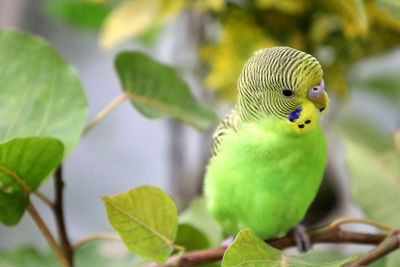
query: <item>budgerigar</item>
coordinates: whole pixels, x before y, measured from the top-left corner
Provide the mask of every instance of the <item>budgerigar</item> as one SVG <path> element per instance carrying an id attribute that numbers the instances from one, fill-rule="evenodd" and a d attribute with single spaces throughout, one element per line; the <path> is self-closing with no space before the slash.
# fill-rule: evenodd
<path id="1" fill-rule="evenodd" d="M 214 135 L 211 158 L 207 168 L 204 190 L 207 200 L 208 209 L 228 234 L 237 234 L 240 229 L 250 228 L 261 238 L 271 238 L 285 233 L 302 220 L 309 206 L 315 197 L 321 182 L 326 162 L 327 142 L 319 122 L 320 112 L 327 108 L 329 100 L 324 88 L 323 72 L 319 63 L 313 56 L 289 47 L 274 47 L 257 51 L 245 64 L 238 80 L 238 97 L 235 105 L 227 116 L 219 125 Z"/>

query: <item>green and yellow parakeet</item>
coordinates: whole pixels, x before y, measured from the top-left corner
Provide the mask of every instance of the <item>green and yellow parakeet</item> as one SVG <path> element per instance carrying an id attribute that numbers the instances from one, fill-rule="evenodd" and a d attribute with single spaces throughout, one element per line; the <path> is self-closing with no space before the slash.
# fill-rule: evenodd
<path id="1" fill-rule="evenodd" d="M 214 135 L 211 158 L 206 171 L 204 190 L 209 211 L 219 222 L 227 234 L 236 234 L 241 229 L 250 228 L 261 238 L 271 238 L 285 233 L 302 220 L 309 206 L 315 197 L 321 182 L 326 162 L 327 142 L 319 122 L 320 112 L 327 108 L 329 100 L 324 89 L 323 72 L 319 63 L 313 56 L 289 47 L 274 47 L 257 51 L 245 64 L 238 80 L 238 97 L 235 106 L 218 127 Z"/>

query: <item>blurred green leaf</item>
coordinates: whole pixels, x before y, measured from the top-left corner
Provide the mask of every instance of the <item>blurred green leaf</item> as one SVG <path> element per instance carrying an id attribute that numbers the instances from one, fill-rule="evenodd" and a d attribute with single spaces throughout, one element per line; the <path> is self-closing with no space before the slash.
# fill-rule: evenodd
<path id="1" fill-rule="evenodd" d="M 80 139 L 87 113 L 87 103 L 81 82 L 75 70 L 64 61 L 53 48 L 42 39 L 12 30 L 0 30 L 0 143 L 14 137 L 45 136 L 54 137 L 62 141 L 65 147 L 65 154 L 69 153 Z"/>
<path id="2" fill-rule="evenodd" d="M 164 25 L 172 18 L 185 8 L 186 2 L 182 0 L 165 1 L 161 0 L 137 0 L 133 1 L 121 1 L 112 11 L 107 17 L 102 28 L 100 36 L 100 47 L 103 49 L 109 49 L 122 42 L 142 34 L 150 28 L 156 25 Z"/>
<path id="3" fill-rule="evenodd" d="M 218 118 L 212 109 L 204 104 L 197 102 L 191 94 L 188 85 L 183 81 L 172 67 L 159 63 L 148 56 L 140 52 L 122 52 L 116 58 L 115 65 L 124 91 L 128 93 L 134 106 L 145 116 L 151 118 L 156 118 L 163 117 L 167 115 L 172 117 L 197 128 L 200 130 L 205 130 L 213 124 L 218 122 Z"/>
<path id="4" fill-rule="evenodd" d="M 154 43 L 157 39 L 157 38 L 160 34 L 164 28 L 165 25 L 162 25 L 154 23 L 153 25 L 152 25 L 141 34 L 137 37 L 137 39 L 146 45 L 150 45 Z"/>
<path id="5" fill-rule="evenodd" d="M 400 254 L 398 250 L 393 252 L 392 253 L 385 257 L 387 265 L 385 266 L 388 267 L 396 267 L 400 266 Z"/>
<path id="6" fill-rule="evenodd" d="M 57 267 L 61 265 L 53 252 L 49 250 L 45 252 L 40 252 L 35 248 L 29 247 L 25 247 L 16 250 L 0 252 L 0 266 L 5 267 L 19 267 L 23 266 L 36 267 L 48 267 L 52 266 Z"/>
<path id="7" fill-rule="evenodd" d="M 121 252 L 121 248 L 113 246 L 112 242 L 106 242 L 102 241 L 100 242 L 91 242 L 82 246 L 75 252 L 74 256 L 75 266 L 80 267 L 96 266 L 97 267 L 117 267 L 136 266 L 136 262 L 138 258 L 127 250 L 128 253 L 124 252 Z M 48 248 L 44 251 L 39 251 L 35 248 L 28 247 L 25 247 L 14 250 L 0 252 L 0 267 L 56 267 L 61 266 L 53 251 Z"/>
<path id="8" fill-rule="evenodd" d="M 280 266 L 297 267 L 315 266 L 322 267 L 338 267 L 359 257 L 359 255 L 355 255 L 346 259 L 338 261 L 326 263 L 314 263 L 305 261 L 303 257 L 293 257 L 284 255 L 283 252 L 271 247 L 258 237 L 249 229 L 240 231 L 235 240 L 226 251 L 222 263 L 221 267 L 228 267 L 241 265 L 251 266 L 276 267 Z"/>
<path id="9" fill-rule="evenodd" d="M 104 3 L 99 3 L 80 0 L 50 0 L 45 3 L 45 11 L 52 16 L 60 19 L 66 22 L 79 27 L 94 29 L 99 29 L 103 23 L 104 20 L 111 10 L 111 8 L 108 4 Z"/>
<path id="10" fill-rule="evenodd" d="M 385 257 L 378 259 L 380 260 L 375 261 L 368 265 L 368 267 L 399 267 L 400 265 L 400 254 L 398 250 L 396 251 L 394 251 L 388 255 L 384 256 Z"/>
<path id="11" fill-rule="evenodd" d="M 4 143 L 0 143 L 0 222 L 6 225 L 14 225 L 18 223 L 24 212 L 29 200 L 29 192 L 37 189 L 42 182 L 50 173 L 54 169 L 60 164 L 63 154 L 63 146 L 61 142 L 54 138 L 38 137 L 32 137 L 30 138 L 16 138 Z"/>
<path id="12" fill-rule="evenodd" d="M 394 144 L 396 149 L 400 156 L 400 130 L 399 130 L 397 131 L 393 134 L 393 138 Z"/>
<path id="13" fill-rule="evenodd" d="M 355 82 L 353 88 L 363 90 L 368 90 L 381 95 L 387 100 L 394 102 L 399 102 L 400 93 L 399 89 L 400 85 L 400 81 L 397 77 L 393 75 L 381 74 L 376 74 Z"/>
<path id="14" fill-rule="evenodd" d="M 82 246 L 75 252 L 74 257 L 76 267 L 87 267 L 91 266 L 102 267 L 119 267 L 136 266 L 135 264 L 140 258 L 134 255 L 128 250 L 122 250 L 118 243 L 107 241 L 99 241 L 95 242 L 91 242 Z"/>
<path id="15" fill-rule="evenodd" d="M 337 120 L 337 123 L 342 131 L 353 139 L 374 149 L 381 152 L 386 151 L 391 148 L 393 144 L 390 139 L 390 135 L 384 133 L 380 127 L 371 127 L 372 124 L 368 117 L 366 117 L 364 113 L 354 111 L 342 113 Z"/>
<path id="16" fill-rule="evenodd" d="M 362 209 L 368 217 L 386 224 L 399 228 L 400 226 L 400 194 L 400 167 L 399 158 L 395 151 L 392 150 L 386 153 L 379 153 L 348 138 L 345 138 L 346 152 L 347 163 L 351 181 L 352 195 L 355 201 Z"/>
<path id="17" fill-rule="evenodd" d="M 304 261 L 316 263 L 323 263 L 340 260 L 346 257 L 345 253 L 342 252 L 344 251 L 340 248 L 330 248 L 326 249 L 322 248 L 317 249 L 319 250 L 314 249 L 310 250 L 305 253 L 301 255 L 301 257 Z"/>
<path id="18" fill-rule="evenodd" d="M 208 248 L 210 245 L 208 240 L 206 236 L 200 231 L 191 225 L 189 224 L 180 224 L 178 228 L 178 231 L 175 243 L 185 248 L 187 250 L 185 251 L 190 251 Z"/>
<path id="19" fill-rule="evenodd" d="M 107 214 L 110 223 L 119 234 L 126 245 L 132 252 L 144 258 L 160 263 L 164 262 L 174 250 L 174 243 L 177 233 L 178 226 L 177 217 L 177 210 L 174 202 L 168 195 L 158 188 L 151 186 L 141 186 L 125 193 L 121 193 L 113 196 L 103 196 Z"/>
<path id="20" fill-rule="evenodd" d="M 396 0 L 377 0 L 377 3 L 379 7 L 387 11 L 395 18 L 400 19 L 400 1 Z"/>
<path id="21" fill-rule="evenodd" d="M 185 211 L 180 214 L 179 218 L 179 222 L 188 224 L 192 225 L 198 229 L 207 236 L 208 240 L 211 242 L 211 246 L 215 247 L 220 245 L 222 241 L 222 230 L 219 224 L 215 219 L 211 217 L 210 213 L 206 210 L 206 199 L 203 197 L 199 197 L 192 201 L 189 207 Z"/>

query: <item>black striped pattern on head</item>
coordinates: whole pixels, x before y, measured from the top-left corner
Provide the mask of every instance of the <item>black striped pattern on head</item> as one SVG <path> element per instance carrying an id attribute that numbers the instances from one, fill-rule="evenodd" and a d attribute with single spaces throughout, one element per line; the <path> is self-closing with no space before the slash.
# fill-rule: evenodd
<path id="1" fill-rule="evenodd" d="M 286 116 L 300 105 L 302 98 L 306 97 L 307 91 L 312 87 L 320 83 L 323 73 L 319 62 L 312 56 L 301 51 L 287 47 L 274 47 L 257 51 L 246 63 L 239 78 L 238 83 L 239 96 L 238 97 L 238 110 L 241 120 L 245 121 L 267 115 Z M 284 89 L 289 89 L 294 91 L 295 95 L 290 98 L 283 96 L 281 92 Z"/>

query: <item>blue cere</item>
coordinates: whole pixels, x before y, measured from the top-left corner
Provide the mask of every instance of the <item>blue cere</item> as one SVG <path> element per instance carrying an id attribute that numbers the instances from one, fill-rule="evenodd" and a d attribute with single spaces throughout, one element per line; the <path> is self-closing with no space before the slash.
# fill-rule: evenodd
<path id="1" fill-rule="evenodd" d="M 300 107 L 298 108 L 293 111 L 286 117 L 288 120 L 293 121 L 299 118 L 299 116 L 302 110 L 302 107 Z"/>

